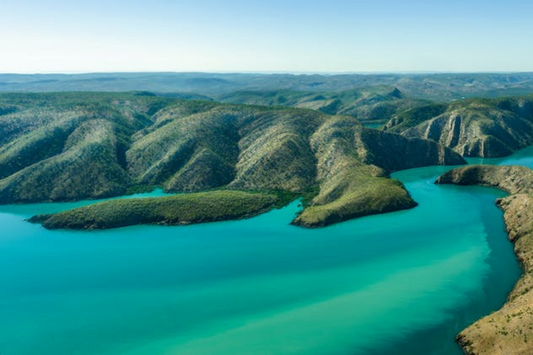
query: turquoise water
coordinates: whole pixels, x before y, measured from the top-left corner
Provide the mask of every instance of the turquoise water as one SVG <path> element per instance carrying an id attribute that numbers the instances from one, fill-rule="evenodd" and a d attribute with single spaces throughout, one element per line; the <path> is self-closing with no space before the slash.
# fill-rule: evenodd
<path id="1" fill-rule="evenodd" d="M 372 123 L 367 123 L 363 122 L 363 126 L 367 128 L 371 128 L 376 129 L 380 128 L 387 122 L 383 123 L 378 123 L 380 124 Z"/>
<path id="2" fill-rule="evenodd" d="M 533 146 L 526 148 L 521 150 L 508 157 L 500 158 L 468 158 L 467 161 L 471 164 L 481 164 L 504 165 L 522 165 L 533 169 Z"/>
<path id="3" fill-rule="evenodd" d="M 501 213 L 492 202 L 503 193 L 492 189 L 433 185 L 434 179 L 450 167 L 431 167 L 395 173 L 421 205 L 411 210 L 364 218 L 317 230 L 305 230 L 288 224 L 299 209 L 297 202 L 253 219 L 179 227 L 139 226 L 106 231 L 47 231 L 40 226 L 27 223 L 24 219 L 38 213 L 53 212 L 89 203 L 0 206 L 0 354 L 351 354 L 461 354 L 453 340 L 456 333 L 476 319 L 500 307 L 519 276 L 519 269 L 506 236 Z M 531 162 L 528 154 L 519 152 L 509 160 Z"/>

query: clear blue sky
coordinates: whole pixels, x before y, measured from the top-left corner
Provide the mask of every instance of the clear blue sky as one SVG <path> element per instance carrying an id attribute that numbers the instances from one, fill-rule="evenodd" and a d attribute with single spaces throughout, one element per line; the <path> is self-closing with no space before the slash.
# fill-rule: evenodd
<path id="1" fill-rule="evenodd" d="M 424 0 L 205 0 L 85 0 L 1 0 L 0 5 L 0 72 L 186 71 L 253 72 L 368 72 L 439 71 L 533 71 L 533 1 L 529 0 Z"/>

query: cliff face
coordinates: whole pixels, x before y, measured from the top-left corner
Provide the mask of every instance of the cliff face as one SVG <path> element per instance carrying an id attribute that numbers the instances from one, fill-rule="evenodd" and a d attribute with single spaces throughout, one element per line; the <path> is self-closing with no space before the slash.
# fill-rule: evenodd
<path id="1" fill-rule="evenodd" d="M 465 167 L 452 170 L 440 176 L 435 183 L 442 184 L 471 185 L 480 185 L 497 188 L 505 191 L 511 194 L 526 193 L 533 193 L 533 175 L 531 169 L 521 166 L 501 166 L 479 165 L 471 165 Z"/>
<path id="2" fill-rule="evenodd" d="M 399 133 L 407 137 L 428 139 L 436 141 L 467 157 L 499 157 L 508 155 L 517 150 L 533 144 L 533 97 L 528 97 L 491 100 L 468 100 L 445 105 L 431 105 L 417 108 L 404 112 L 390 120 L 384 129 L 391 132 Z"/>
<path id="3" fill-rule="evenodd" d="M 518 166 L 474 166 L 454 170 L 445 174 L 438 179 L 436 183 L 453 183 L 463 185 L 471 185 L 476 184 L 500 188 L 513 195 L 496 201 L 504 213 L 504 218 L 509 237 L 515 246 L 515 252 L 522 265 L 523 274 L 508 298 L 508 302 L 499 310 L 471 325 L 457 336 L 457 341 L 468 355 L 500 355 L 529 354 L 533 353 L 533 276 L 533 170 Z"/>
<path id="4" fill-rule="evenodd" d="M 418 138 L 409 138 L 396 134 L 370 129 L 363 129 L 358 132 L 356 139 L 356 145 L 363 161 L 368 164 L 377 165 L 389 172 L 432 165 L 461 165 L 465 163 L 464 159 L 458 154 L 447 148 L 442 145 L 436 144 L 432 141 Z"/>

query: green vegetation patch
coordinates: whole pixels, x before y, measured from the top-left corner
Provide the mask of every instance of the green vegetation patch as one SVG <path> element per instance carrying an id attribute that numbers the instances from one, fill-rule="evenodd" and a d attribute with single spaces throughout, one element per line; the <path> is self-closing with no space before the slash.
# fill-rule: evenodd
<path id="1" fill-rule="evenodd" d="M 258 193 L 226 190 L 214 191 L 178 195 L 166 197 L 111 200 L 51 215 L 40 215 L 32 217 L 29 221 L 41 223 L 48 229 L 105 229 L 144 224 L 178 225 L 219 221 L 252 217 L 275 207 L 281 198 L 276 193 Z"/>
<path id="2" fill-rule="evenodd" d="M 381 177 L 371 177 L 352 182 L 350 187 L 337 199 L 329 203 L 311 206 L 307 208 L 295 219 L 294 224 L 310 228 L 322 227 L 336 223 L 359 217 L 407 209 L 415 207 L 417 204 L 411 197 L 399 181 Z"/>

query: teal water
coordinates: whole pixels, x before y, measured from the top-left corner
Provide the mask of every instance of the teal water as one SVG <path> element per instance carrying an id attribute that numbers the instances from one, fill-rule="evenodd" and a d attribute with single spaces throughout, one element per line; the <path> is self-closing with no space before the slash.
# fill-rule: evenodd
<path id="1" fill-rule="evenodd" d="M 252 219 L 181 227 L 140 226 L 97 232 L 49 231 L 23 220 L 35 214 L 53 212 L 92 202 L 69 204 L 0 206 L 0 354 L 340 354 L 461 354 L 453 340 L 456 333 L 476 319 L 500 307 L 520 273 L 505 232 L 501 213 L 492 202 L 504 194 L 494 189 L 433 185 L 434 179 L 450 167 L 430 167 L 405 171 L 395 174 L 421 205 L 411 210 L 364 218 L 317 230 L 305 230 L 288 224 L 299 209 L 298 202 Z M 529 164 L 529 154 L 520 152 L 508 159 Z"/>
<path id="2" fill-rule="evenodd" d="M 384 123 L 378 123 L 380 124 L 372 123 L 367 123 L 363 122 L 363 126 L 367 128 L 371 128 L 376 129 L 383 127 L 386 122 Z"/>
<path id="3" fill-rule="evenodd" d="M 522 165 L 533 169 L 533 146 L 526 148 L 521 150 L 508 157 L 500 158 L 468 158 L 467 161 L 471 164 L 481 164 L 504 165 Z"/>

